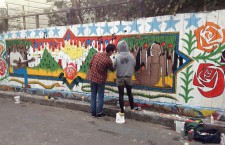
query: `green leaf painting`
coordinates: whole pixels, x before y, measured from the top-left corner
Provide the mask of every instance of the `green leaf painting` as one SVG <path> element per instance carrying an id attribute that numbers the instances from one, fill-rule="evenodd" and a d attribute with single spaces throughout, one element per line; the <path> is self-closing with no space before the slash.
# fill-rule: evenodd
<path id="1" fill-rule="evenodd" d="M 25 48 L 29 48 L 32 44 L 33 43 L 29 40 L 21 39 L 22 40 L 18 39 L 19 40 L 15 39 L 17 40 L 6 40 L 6 48 L 11 49 L 13 44 L 24 45 L 27 47 Z"/>
<path id="2" fill-rule="evenodd" d="M 169 52 L 174 50 L 175 49 L 176 41 L 176 36 L 173 34 L 168 34 L 160 35 L 156 34 L 158 35 L 142 35 L 129 37 L 123 38 L 120 40 L 125 40 L 128 44 L 130 49 L 133 48 L 135 47 L 133 46 L 139 47 L 137 46 L 141 47 L 145 44 L 147 44 L 147 48 L 148 47 L 152 45 L 152 43 L 156 42 L 160 43 L 164 43 L 166 45 L 163 48 L 168 50 Z M 171 47 L 171 48 L 168 47 L 172 46 Z"/>
<path id="3" fill-rule="evenodd" d="M 213 62 L 219 65 L 222 65 L 220 62 L 222 52 L 225 50 L 225 45 L 219 45 L 219 47 L 213 51 L 212 51 L 209 53 L 205 52 L 200 54 L 195 57 L 193 57 L 198 63 L 201 59 L 202 60 L 206 63 L 207 60 L 207 62 L 209 61 Z"/>
<path id="4" fill-rule="evenodd" d="M 181 72 L 183 75 L 185 77 L 180 79 L 183 81 L 184 85 L 181 85 L 181 89 L 183 89 L 184 93 L 184 94 L 179 93 L 179 95 L 185 100 L 185 104 L 186 103 L 191 99 L 195 97 L 189 95 L 190 93 L 190 92 L 194 89 L 189 87 L 191 86 L 189 86 L 193 79 L 189 79 L 192 77 L 190 77 L 193 73 L 194 72 L 189 70 L 193 67 L 191 66 L 187 67 L 187 68 L 185 72 Z"/>
<path id="5" fill-rule="evenodd" d="M 188 53 L 190 55 L 194 49 L 198 48 L 193 45 L 196 43 L 196 40 L 194 40 L 195 35 L 193 35 L 195 34 L 191 32 L 193 31 L 189 31 L 189 33 L 185 33 L 185 35 L 189 38 L 187 39 L 181 39 L 187 44 L 187 48 L 185 45 L 184 48 Z"/>

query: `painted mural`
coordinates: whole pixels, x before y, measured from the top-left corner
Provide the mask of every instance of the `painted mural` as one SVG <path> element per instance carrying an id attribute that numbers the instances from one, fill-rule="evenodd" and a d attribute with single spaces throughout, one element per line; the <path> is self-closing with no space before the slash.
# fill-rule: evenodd
<path id="1" fill-rule="evenodd" d="M 128 43 L 130 52 L 136 57 L 136 63 L 135 72 L 132 78 L 134 83 L 133 88 L 133 92 L 136 104 L 146 109 L 161 109 L 169 112 L 178 113 L 190 116 L 199 117 L 206 117 L 212 114 L 218 119 L 224 119 L 224 89 L 225 85 L 224 81 L 225 65 L 225 20 L 222 16 L 225 10 L 220 10 L 207 13 L 195 13 L 181 14 L 146 18 L 142 18 L 131 21 L 102 22 L 59 27 L 41 28 L 33 30 L 26 30 L 6 32 L 0 35 L 0 77 L 1 85 L 10 87 L 14 86 L 21 91 L 34 92 L 38 90 L 48 91 L 50 95 L 58 97 L 77 99 L 76 94 L 87 96 L 87 101 L 90 96 L 90 85 L 88 79 L 88 75 L 89 63 L 93 55 L 98 52 L 104 52 L 107 45 L 112 43 L 116 45 L 119 41 L 124 40 Z M 114 82 L 115 78 L 115 72 L 108 72 L 107 84 L 105 95 L 105 102 L 111 104 L 118 99 L 118 93 Z M 114 55 L 110 57 L 114 61 Z"/>

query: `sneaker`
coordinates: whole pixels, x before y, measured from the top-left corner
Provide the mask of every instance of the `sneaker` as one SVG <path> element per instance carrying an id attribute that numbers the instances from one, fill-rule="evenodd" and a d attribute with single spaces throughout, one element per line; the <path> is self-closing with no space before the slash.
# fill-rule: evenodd
<path id="1" fill-rule="evenodd" d="M 98 114 L 95 116 L 100 117 L 105 117 L 107 115 L 103 113 L 99 113 L 101 114 Z"/>
<path id="2" fill-rule="evenodd" d="M 96 117 L 96 112 L 90 112 L 92 117 Z"/>
<path id="3" fill-rule="evenodd" d="M 141 107 L 135 107 L 131 110 L 141 111 Z"/>
<path id="4" fill-rule="evenodd" d="M 92 115 L 93 118 L 98 116 L 96 116 L 96 115 Z"/>

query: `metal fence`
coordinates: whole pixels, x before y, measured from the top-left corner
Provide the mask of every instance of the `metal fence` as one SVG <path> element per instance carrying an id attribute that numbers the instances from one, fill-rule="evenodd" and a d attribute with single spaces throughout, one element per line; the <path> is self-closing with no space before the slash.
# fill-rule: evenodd
<path id="1" fill-rule="evenodd" d="M 84 23 L 97 22 L 106 21 L 129 20 L 131 20 L 137 18 L 143 17 L 145 13 L 144 12 L 143 1 L 141 0 L 132 0 L 128 1 L 115 1 L 112 3 L 103 3 L 103 4 L 86 7 L 76 8 L 71 7 L 66 9 L 61 9 L 56 11 L 52 11 L 39 13 L 21 14 L 22 15 L 11 16 L 7 15 L 7 11 L 5 15 L 1 15 L 0 20 L 0 33 L 6 31 L 28 29 L 40 28 L 49 26 L 53 26 L 68 25 Z M 62 23 L 57 23 L 56 24 L 57 20 L 55 20 L 55 23 L 51 23 L 49 17 L 54 16 L 59 22 L 63 18 L 66 20 Z M 61 18 L 56 16 L 58 15 L 65 16 Z M 42 23 L 43 21 L 47 22 L 48 25 Z"/>

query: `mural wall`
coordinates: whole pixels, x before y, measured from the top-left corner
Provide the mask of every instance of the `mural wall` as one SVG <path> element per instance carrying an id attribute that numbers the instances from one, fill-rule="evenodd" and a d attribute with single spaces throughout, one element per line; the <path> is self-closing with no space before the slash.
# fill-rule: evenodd
<path id="1" fill-rule="evenodd" d="M 135 56 L 136 60 L 135 74 L 132 78 L 134 82 L 133 91 L 136 104 L 146 109 L 155 109 L 197 117 L 205 117 L 213 114 L 215 119 L 223 119 L 225 95 L 224 97 L 225 46 L 225 19 L 221 16 L 225 13 L 225 9 L 206 13 L 193 13 L 144 18 L 137 19 L 132 21 L 102 22 L 78 25 L 57 27 L 43 28 L 31 30 L 27 30 L 6 32 L 0 35 L 0 79 L 2 88 L 14 88 L 18 91 L 23 91 L 31 93 L 37 93 L 42 92 L 55 97 L 78 99 L 76 94 L 80 94 L 88 99 L 90 96 L 90 85 L 87 79 L 87 73 L 92 56 L 97 52 L 104 52 L 107 44 L 111 43 L 116 44 L 122 40 L 126 40 L 129 46 L 130 51 Z M 115 76 L 115 72 L 108 72 L 108 76 L 105 97 L 106 103 L 113 104 L 118 98 L 118 93 L 114 82 Z M 110 58 L 114 60 L 114 55 Z"/>

